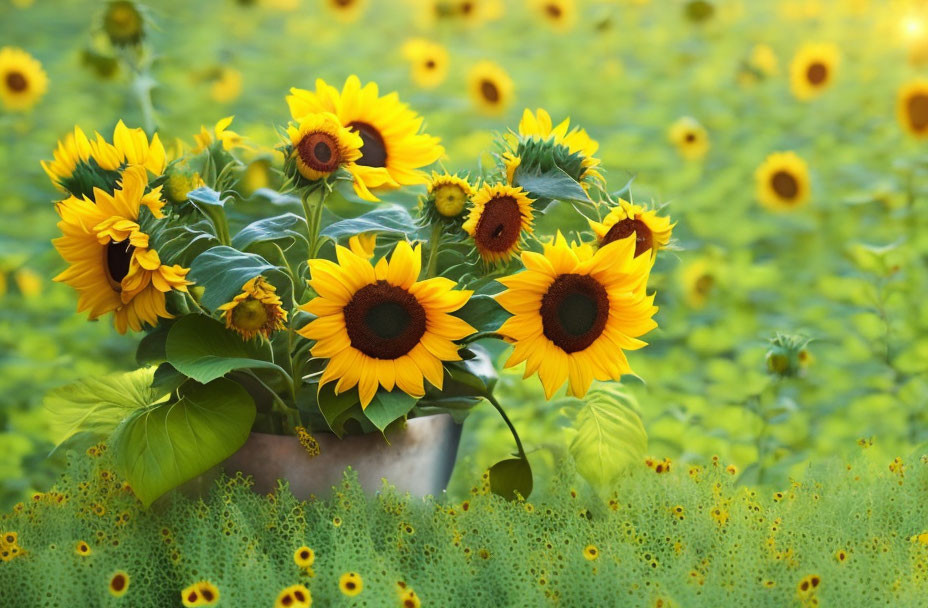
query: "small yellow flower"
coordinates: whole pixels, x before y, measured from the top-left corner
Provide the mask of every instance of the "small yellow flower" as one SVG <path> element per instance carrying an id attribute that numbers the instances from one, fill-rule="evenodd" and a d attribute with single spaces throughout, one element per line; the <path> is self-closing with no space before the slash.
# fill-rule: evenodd
<path id="1" fill-rule="evenodd" d="M 403 55 L 410 62 L 411 76 L 414 83 L 423 88 L 430 89 L 438 86 L 446 79 L 450 62 L 447 49 L 440 44 L 419 38 L 414 38 L 405 42 L 402 48 Z"/>
<path id="2" fill-rule="evenodd" d="M 279 594 L 274 605 L 275 608 L 309 608 L 312 603 L 312 598 L 309 590 L 303 584 L 297 584 L 283 589 Z"/>
<path id="3" fill-rule="evenodd" d="M 584 558 L 588 561 L 593 561 L 599 558 L 599 552 L 598 548 L 594 545 L 590 544 L 584 548 L 583 553 Z"/>
<path id="4" fill-rule="evenodd" d="M 672 124 L 669 130 L 670 141 L 675 145 L 681 157 L 687 160 L 699 160 L 705 157 L 709 149 L 708 131 L 697 121 L 690 117 L 682 117 Z"/>
<path id="5" fill-rule="evenodd" d="M 808 167 L 805 161 L 793 152 L 783 152 L 769 155 L 756 171 L 755 175 L 758 200 L 769 209 L 776 211 L 790 211 L 800 207 L 808 202 L 810 195 L 810 180 Z"/>
<path id="6" fill-rule="evenodd" d="M 496 115 L 500 114 L 511 104 L 514 94 L 514 84 L 507 72 L 500 66 L 490 61 L 480 61 L 472 67 L 469 74 L 469 86 L 471 97 L 477 107 L 485 114 Z"/>
<path id="7" fill-rule="evenodd" d="M 315 556 L 314 551 L 305 545 L 298 548 L 294 553 L 293 558 L 296 565 L 300 568 L 305 569 L 309 568 L 314 564 Z"/>
<path id="8" fill-rule="evenodd" d="M 181 595 L 182 604 L 187 608 L 215 605 L 219 601 L 220 597 L 219 589 L 211 582 L 203 580 L 196 582 L 182 590 Z"/>
<path id="9" fill-rule="evenodd" d="M 837 47 L 831 44 L 806 44 L 797 53 L 790 66 L 790 83 L 792 92 L 797 99 L 805 101 L 816 97 L 830 87 L 835 78 L 840 58 L 840 53 Z"/>
<path id="10" fill-rule="evenodd" d="M 78 541 L 75 547 L 75 553 L 80 556 L 89 556 L 92 552 L 91 548 L 87 542 L 83 541 Z"/>
<path id="11" fill-rule="evenodd" d="M 112 574 L 108 585 L 108 589 L 111 595 L 118 597 L 125 595 L 129 588 L 130 582 L 130 577 L 125 571 L 118 571 Z"/>
<path id="12" fill-rule="evenodd" d="M 339 582 L 339 587 L 342 593 L 347 596 L 352 597 L 359 595 L 363 590 L 363 581 L 360 575 L 354 572 L 348 572 L 341 575 Z"/>
<path id="13" fill-rule="evenodd" d="M 840 549 L 835 552 L 835 557 L 836 561 L 840 563 L 844 563 L 848 560 L 849 556 L 846 550 Z"/>
<path id="14" fill-rule="evenodd" d="M 813 595 L 821 583 L 821 577 L 816 574 L 805 576 L 797 585 L 797 593 L 800 598 L 804 599 Z"/>
<path id="15" fill-rule="evenodd" d="M 260 334 L 267 340 L 274 331 L 286 329 L 287 312 L 282 308 L 280 299 L 276 292 L 276 288 L 259 275 L 249 281 L 244 285 L 240 294 L 234 297 L 233 301 L 222 305 L 217 310 L 225 312 L 226 327 L 239 333 L 244 340 L 249 340 Z"/>

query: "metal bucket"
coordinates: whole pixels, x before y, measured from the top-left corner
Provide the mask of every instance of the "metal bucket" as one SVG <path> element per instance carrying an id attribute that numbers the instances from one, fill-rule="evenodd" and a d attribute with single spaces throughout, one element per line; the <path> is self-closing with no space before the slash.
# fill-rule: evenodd
<path id="1" fill-rule="evenodd" d="M 313 434 L 320 447 L 320 455 L 310 456 L 295 436 L 252 433 L 244 445 L 221 465 L 229 475 L 239 470 L 253 478 L 255 491 L 265 493 L 276 489 L 278 479 L 289 481 L 290 491 L 299 499 L 328 496 L 332 487 L 342 483 L 344 470 L 350 466 L 357 474 L 361 485 L 369 494 L 381 490 L 383 478 L 400 490 L 418 496 L 438 495 L 446 489 L 455 463 L 462 427 L 447 413 L 408 420 L 405 428 L 389 433 L 386 439 L 379 434 L 347 436 L 341 439 L 330 433 Z"/>

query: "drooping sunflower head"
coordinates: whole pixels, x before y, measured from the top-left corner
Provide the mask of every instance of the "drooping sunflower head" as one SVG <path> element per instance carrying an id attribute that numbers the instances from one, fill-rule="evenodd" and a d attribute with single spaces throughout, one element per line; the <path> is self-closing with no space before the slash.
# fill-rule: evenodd
<path id="1" fill-rule="evenodd" d="M 396 93 L 381 96 L 377 85 L 373 82 L 362 86 L 357 76 L 352 75 L 347 80 L 341 92 L 321 80 L 317 80 L 315 92 L 293 88 L 287 100 L 293 118 L 299 121 L 308 114 L 326 112 L 334 114 L 343 126 L 360 136 L 362 144 L 355 174 L 366 188 L 394 189 L 402 185 L 424 184 L 427 178 L 420 169 L 437 161 L 445 152 L 439 139 L 421 132 L 423 119 L 401 102 Z"/>
<path id="2" fill-rule="evenodd" d="M 757 196 L 760 202 L 772 210 L 785 211 L 793 210 L 807 203 L 810 195 L 810 180 L 808 168 L 806 162 L 793 152 L 773 153 L 758 167 L 755 173 Z"/>
<path id="3" fill-rule="evenodd" d="M 48 78 L 39 61 L 23 50 L 12 47 L 3 47 L 0 51 L 0 101 L 6 110 L 19 111 L 27 110 L 35 106 L 46 92 L 48 87 Z"/>
<path id="4" fill-rule="evenodd" d="M 411 78 L 414 83 L 423 88 L 429 89 L 437 87 L 446 79 L 450 62 L 447 49 L 440 44 L 419 38 L 415 38 L 407 41 L 403 44 L 402 51 L 405 58 L 410 62 Z"/>
<path id="5" fill-rule="evenodd" d="M 514 96 L 514 84 L 508 73 L 499 65 L 491 61 L 484 60 L 477 63 L 469 70 L 469 87 L 470 95 L 476 107 L 485 114 L 492 115 L 499 115 L 511 104 Z"/>
<path id="6" fill-rule="evenodd" d="M 791 89 L 796 98 L 802 100 L 809 100 L 819 95 L 833 84 L 839 64 L 840 52 L 834 44 L 820 43 L 818 44 L 807 44 L 802 47 L 793 58 L 790 68 L 790 81 Z"/>
<path id="7" fill-rule="evenodd" d="M 296 124 L 292 124 L 287 128 L 290 139 L 290 148 L 289 157 L 300 174 L 307 180 L 314 181 L 327 177 L 343 166 L 348 168 L 361 158 L 361 148 L 363 144 L 361 137 L 342 126 L 335 115 L 327 112 L 306 115 Z"/>
<path id="8" fill-rule="evenodd" d="M 129 328 L 139 332 L 143 323 L 155 326 L 159 318 L 172 318 L 165 308 L 165 293 L 175 290 L 186 291 L 190 282 L 185 279 L 189 269 L 163 265 L 157 252 L 149 246 L 149 237 L 140 227 L 140 209 L 145 205 L 155 218 L 161 217 L 160 187 L 147 191 L 147 175 L 144 168 L 137 166 L 126 169 L 113 195 L 97 188 L 92 199 L 71 197 L 56 206 L 62 220 L 57 224 L 64 234 L 52 242 L 69 267 L 53 279 L 70 285 L 79 292 L 78 312 L 88 311 L 91 320 L 113 311 L 116 329 L 122 334 Z"/>
<path id="9" fill-rule="evenodd" d="M 421 204 L 421 214 L 428 224 L 437 221 L 451 222 L 462 219 L 465 210 L 468 203 L 475 194 L 475 190 L 466 178 L 454 174 L 433 172 L 427 186 L 427 195 Z"/>
<path id="10" fill-rule="evenodd" d="M 456 290 L 454 281 L 440 277 L 419 281 L 422 253 L 405 242 L 399 242 L 389 259 L 383 257 L 374 266 L 368 259 L 340 246 L 336 247 L 337 262 L 319 259 L 310 260 L 311 287 L 319 295 L 301 308 L 317 317 L 298 332 L 315 343 L 311 351 L 313 356 L 328 360 L 320 381 L 320 386 L 337 380 L 335 392 L 339 394 L 357 386 L 362 407 L 367 407 L 380 387 L 388 391 L 396 388 L 414 397 L 424 396 L 424 378 L 441 390 L 444 374 L 442 362 L 460 360 L 456 342 L 476 331 L 468 324 L 452 314 L 467 302 L 471 292 Z"/>
<path id="11" fill-rule="evenodd" d="M 218 310 L 223 311 L 227 328 L 235 331 L 241 335 L 243 339 L 249 340 L 261 334 L 265 339 L 269 339 L 272 333 L 286 328 L 287 312 L 283 309 L 281 300 L 276 293 L 276 288 L 259 275 L 245 283 L 240 294 L 235 297 L 232 302 L 221 305 Z"/>
<path id="12" fill-rule="evenodd" d="M 707 131 L 699 122 L 690 117 L 683 117 L 674 122 L 669 131 L 670 140 L 675 145 L 680 156 L 688 160 L 699 160 L 705 157 L 709 148 L 709 140 Z"/>
<path id="13" fill-rule="evenodd" d="M 510 157 L 518 156 L 520 163 L 524 161 L 528 165 L 544 165 L 546 159 L 537 157 L 551 156 L 570 175 L 579 182 L 601 181 L 602 176 L 598 169 L 600 161 L 595 155 L 599 148 L 599 143 L 588 135 L 584 129 L 578 127 L 570 128 L 570 119 L 566 118 L 555 126 L 550 116 L 546 110 L 539 108 L 534 113 L 529 109 L 524 109 L 518 128 L 518 145 L 514 153 Z M 507 161 L 507 176 L 518 167 L 513 167 L 511 172 Z M 524 144 L 529 141 L 534 145 L 529 147 Z"/>
<path id="14" fill-rule="evenodd" d="M 658 250 L 664 247 L 669 243 L 673 226 L 669 218 L 658 216 L 656 210 L 648 209 L 621 199 L 619 204 L 610 211 L 601 223 L 590 221 L 590 226 L 596 234 L 600 247 L 604 247 L 613 242 L 625 239 L 634 235 L 636 257 L 649 251 L 652 258 L 656 255 Z"/>
<path id="15" fill-rule="evenodd" d="M 560 32 L 565 32 L 570 30 L 576 22 L 577 14 L 577 8 L 574 0 L 531 0 L 532 8 L 537 15 L 554 30 Z"/>
<path id="16" fill-rule="evenodd" d="M 104 12 L 102 26 L 104 31 L 114 45 L 119 46 L 131 46 L 139 44 L 143 39 L 145 32 L 145 17 L 139 5 L 130 0 L 111 0 L 107 5 Z"/>
<path id="17" fill-rule="evenodd" d="M 654 297 L 645 293 L 651 266 L 650 256 L 635 256 L 635 245 L 631 239 L 616 241 L 596 250 L 582 246 L 570 247 L 559 231 L 554 242 L 545 246 L 544 253 L 524 252 L 521 258 L 527 270 L 499 280 L 507 289 L 495 298 L 512 315 L 498 330 L 516 345 L 505 365 L 507 368 L 525 362 L 525 378 L 537 372 L 549 399 L 569 379 L 569 394 L 582 398 L 594 380 L 616 380 L 631 370 L 623 351 L 641 348 L 646 344 L 638 338 L 657 326 L 652 318 L 657 309 L 653 304 Z"/>
<path id="18" fill-rule="evenodd" d="M 900 88 L 897 99 L 897 118 L 904 130 L 920 140 L 928 137 L 928 79 L 920 78 L 907 83 Z"/>
<path id="19" fill-rule="evenodd" d="M 469 215 L 462 227 L 473 239 L 476 250 L 486 263 L 501 263 L 507 261 L 520 250 L 523 234 L 530 234 L 533 229 L 533 216 L 532 201 L 522 188 L 500 183 L 495 185 L 485 184 L 474 194 Z"/>

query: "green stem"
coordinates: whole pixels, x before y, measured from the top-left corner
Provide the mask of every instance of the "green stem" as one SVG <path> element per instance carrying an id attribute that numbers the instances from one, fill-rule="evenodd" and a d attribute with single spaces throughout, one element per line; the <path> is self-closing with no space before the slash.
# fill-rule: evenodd
<path id="1" fill-rule="evenodd" d="M 275 405 L 274 410 L 282 415 L 289 425 L 285 430 L 293 431 L 293 429 L 301 423 L 299 412 L 297 409 L 291 407 L 284 402 L 277 393 L 259 378 L 253 371 L 249 370 L 249 374 L 262 386 L 270 393 Z"/>
<path id="2" fill-rule="evenodd" d="M 433 225 L 431 231 L 429 256 L 426 271 L 426 278 L 432 278 L 436 275 L 439 253 L 442 242 L 443 228 L 440 222 L 436 221 Z"/>
<path id="3" fill-rule="evenodd" d="M 309 259 L 314 258 L 317 252 L 318 242 L 318 238 L 321 227 L 322 213 L 326 196 L 325 186 L 318 186 L 314 185 L 306 188 L 302 194 L 301 199 L 305 218 L 307 222 L 307 230 L 309 250 Z"/>
<path id="4" fill-rule="evenodd" d="M 460 341 L 465 345 L 484 339 L 496 339 L 506 341 L 507 337 L 499 332 L 491 331 L 483 331 L 472 334 Z"/>
<path id="5" fill-rule="evenodd" d="M 491 393 L 489 393 L 483 396 L 495 407 L 509 428 L 517 446 L 519 457 L 524 460 L 527 458 L 522 444 L 518 434 L 514 426 L 502 407 Z"/>

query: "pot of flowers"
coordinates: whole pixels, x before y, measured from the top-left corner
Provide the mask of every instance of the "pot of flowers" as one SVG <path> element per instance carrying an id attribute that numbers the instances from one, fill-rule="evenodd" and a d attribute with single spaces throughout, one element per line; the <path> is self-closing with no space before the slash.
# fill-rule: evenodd
<path id="1" fill-rule="evenodd" d="M 484 402 L 495 408 L 513 434 L 515 453 L 489 469 L 490 489 L 506 497 L 529 496 L 532 471 L 520 438 L 494 393 L 498 366 L 524 365 L 525 378 L 538 374 L 548 400 L 567 382 L 570 397 L 583 397 L 594 380 L 617 380 L 630 370 L 623 351 L 643 347 L 640 337 L 655 327 L 653 297 L 645 291 L 656 252 L 670 242 L 670 220 L 608 193 L 594 157 L 596 142 L 566 121 L 554 127 L 545 111 L 526 112 L 518 131 L 499 136 L 498 164 L 478 176 L 421 171 L 445 154 L 438 139 L 420 131 L 422 120 L 404 104 L 351 76 L 341 91 L 319 80 L 314 90 L 293 89 L 287 100 L 293 120 L 281 132 L 282 166 L 268 177 L 273 186 L 254 190 L 250 174 L 274 157 L 230 130 L 231 118 L 196 136 L 196 144 L 169 159 L 158 137 L 118 123 L 111 142 L 98 133 L 93 141 L 78 128 L 62 140 L 45 169 L 64 196 L 56 205 L 62 235 L 53 242 L 68 267 L 55 278 L 79 291 L 79 309 L 94 319 L 112 313 L 117 331 L 144 331 L 137 353 L 138 370 L 84 381 L 57 391 L 47 400 L 71 445 L 106 438 L 117 470 L 144 504 L 217 467 L 251 475 L 258 490 L 270 491 L 283 479 L 300 498 L 326 493 L 350 465 L 373 492 L 385 480 L 418 495 L 442 492 L 453 468 L 463 419 L 471 408 Z M 602 420 L 577 413 L 577 450 L 597 449 L 602 462 L 604 444 L 643 437 L 643 429 L 621 417 L 630 434 L 603 432 Z M 542 218 L 553 209 L 553 226 L 576 226 L 574 243 L 554 229 L 539 237 Z M 610 464 L 596 463 L 597 476 Z"/>

